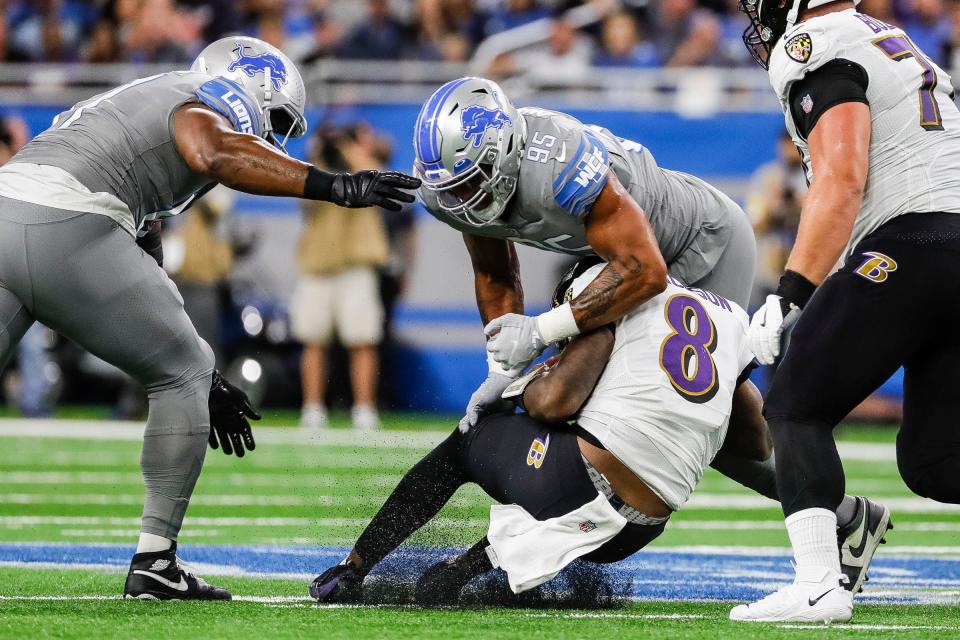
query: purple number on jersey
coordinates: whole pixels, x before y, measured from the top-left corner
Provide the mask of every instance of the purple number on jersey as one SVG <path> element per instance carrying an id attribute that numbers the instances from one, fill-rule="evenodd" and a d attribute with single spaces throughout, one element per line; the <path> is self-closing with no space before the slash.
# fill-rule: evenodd
<path id="1" fill-rule="evenodd" d="M 667 375 L 673 387 L 682 398 L 695 403 L 705 403 L 714 397 L 718 391 L 717 368 L 712 356 L 717 344 L 717 334 L 715 325 L 703 305 L 694 297 L 682 293 L 671 297 L 667 302 L 664 309 L 665 320 L 673 331 L 662 342 L 660 352 L 660 367 Z"/>
<path id="2" fill-rule="evenodd" d="M 874 40 L 873 44 L 879 48 L 891 59 L 897 62 L 912 58 L 919 64 L 922 70 L 922 78 L 919 90 L 919 99 L 921 115 L 920 126 L 927 131 L 943 131 L 943 126 L 938 103 L 934 94 L 938 81 L 937 73 L 933 65 L 907 37 L 901 34 L 887 36 Z"/>

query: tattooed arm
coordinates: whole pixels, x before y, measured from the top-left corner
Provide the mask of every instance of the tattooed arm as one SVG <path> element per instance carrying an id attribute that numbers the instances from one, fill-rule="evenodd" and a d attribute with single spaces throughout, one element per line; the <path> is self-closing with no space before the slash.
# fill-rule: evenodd
<path id="1" fill-rule="evenodd" d="M 570 303 L 578 329 L 583 333 L 616 321 L 647 300 L 662 292 L 666 287 L 667 268 L 647 217 L 612 172 L 605 186 L 586 218 L 586 229 L 588 241 L 595 252 L 608 263 L 594 281 Z"/>
<path id="2" fill-rule="evenodd" d="M 519 371 L 528 366 L 548 345 L 567 337 L 585 333 L 617 321 L 642 303 L 666 289 L 667 269 L 647 218 L 642 210 L 611 173 L 585 221 L 587 237 L 593 250 L 608 263 L 597 277 L 573 300 L 535 317 L 527 317 L 511 311 L 486 324 L 487 350 L 492 361 L 511 371 Z"/>

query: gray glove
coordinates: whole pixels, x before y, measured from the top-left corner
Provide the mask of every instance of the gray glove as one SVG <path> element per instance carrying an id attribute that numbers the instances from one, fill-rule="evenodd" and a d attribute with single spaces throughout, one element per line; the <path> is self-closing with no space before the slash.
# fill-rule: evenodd
<path id="1" fill-rule="evenodd" d="M 466 414 L 460 421 L 458 427 L 461 433 L 466 433 L 471 427 L 475 426 L 480 418 L 486 415 L 494 413 L 511 412 L 516 408 L 514 403 L 501 397 L 505 389 L 514 381 L 516 377 L 495 371 L 490 371 L 484 381 L 471 396 L 466 409 Z"/>
<path id="2" fill-rule="evenodd" d="M 487 350 L 494 360 L 502 365 L 506 369 L 524 369 L 543 352 L 547 345 L 540 334 L 536 318 L 519 314 L 510 313 L 499 317 L 488 323 L 484 330 L 488 338 Z"/>

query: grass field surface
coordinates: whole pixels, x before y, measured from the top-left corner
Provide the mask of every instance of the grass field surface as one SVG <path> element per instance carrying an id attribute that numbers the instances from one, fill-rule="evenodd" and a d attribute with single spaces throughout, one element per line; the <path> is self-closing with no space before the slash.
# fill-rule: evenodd
<path id="1" fill-rule="evenodd" d="M 0 637 L 263 637 L 545 637 L 769 638 L 806 637 L 960 638 L 960 509 L 912 496 L 899 478 L 893 456 L 893 431 L 853 427 L 842 432 L 841 450 L 848 476 L 848 492 L 865 494 L 889 504 L 897 527 L 879 553 L 852 625 L 806 628 L 783 625 L 737 626 L 725 620 L 731 604 L 766 593 L 791 579 L 788 549 L 779 506 L 710 471 L 689 503 L 650 548 L 606 570 L 619 604 L 613 609 L 594 610 L 499 608 L 429 611 L 394 605 L 356 608 L 317 607 L 306 598 L 307 581 L 340 559 L 402 474 L 453 427 L 454 421 L 427 416 L 387 415 L 387 432 L 359 436 L 335 419 L 333 430 L 309 434 L 292 427 L 292 414 L 272 414 L 257 431 L 258 450 L 241 460 L 210 450 L 179 541 L 182 558 L 198 566 L 198 574 L 232 589 L 237 601 L 224 604 L 122 602 L 118 597 L 138 530 L 143 490 L 138 463 L 142 424 L 104 422 L 99 415 L 83 412 L 68 419 L 33 421 L 0 418 Z M 475 541 L 485 532 L 490 500 L 468 486 L 401 552 L 384 564 L 378 578 L 413 580 L 422 567 Z"/>

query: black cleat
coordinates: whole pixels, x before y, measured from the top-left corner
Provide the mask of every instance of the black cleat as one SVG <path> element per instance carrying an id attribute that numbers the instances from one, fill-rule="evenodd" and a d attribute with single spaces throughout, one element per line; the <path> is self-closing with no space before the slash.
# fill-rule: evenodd
<path id="1" fill-rule="evenodd" d="M 150 600 L 231 600 L 231 593 L 225 589 L 209 584 L 186 569 L 176 556 L 176 543 L 170 549 L 160 552 L 139 553 L 133 556 L 126 580 L 124 591 L 124 598 Z"/>
<path id="2" fill-rule="evenodd" d="M 433 607 L 440 606 L 454 606 L 458 605 L 462 589 L 474 578 L 493 568 L 486 553 L 487 542 L 485 538 L 459 557 L 444 560 L 429 567 L 417 581 L 414 594 L 414 600 L 417 605 Z"/>
<path id="3" fill-rule="evenodd" d="M 886 543 L 885 536 L 887 531 L 893 529 L 889 510 L 886 506 L 856 495 L 857 508 L 855 516 L 849 524 L 838 528 L 838 542 L 840 553 L 841 572 L 848 578 L 845 588 L 855 594 L 861 592 L 863 583 L 867 581 L 867 571 L 878 546 Z"/>
<path id="4" fill-rule="evenodd" d="M 309 590 L 310 596 L 319 602 L 326 603 L 360 603 L 363 599 L 363 584 L 364 576 L 360 575 L 351 564 L 341 564 L 328 569 L 312 581 Z"/>

